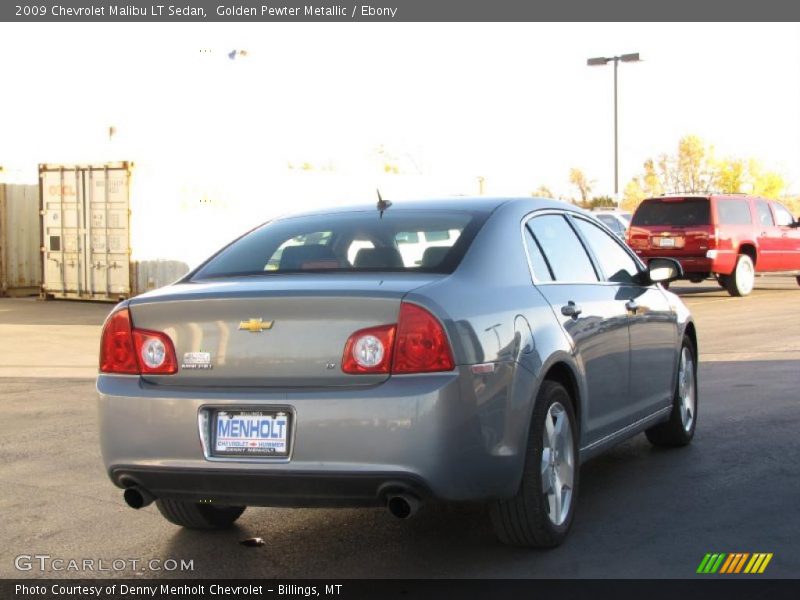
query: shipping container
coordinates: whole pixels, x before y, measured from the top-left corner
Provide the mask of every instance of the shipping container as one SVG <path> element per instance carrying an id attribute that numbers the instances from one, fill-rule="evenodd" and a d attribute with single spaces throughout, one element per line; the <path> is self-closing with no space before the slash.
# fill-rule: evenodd
<path id="1" fill-rule="evenodd" d="M 40 252 L 39 197 L 38 186 L 34 185 L 0 184 L 0 296 L 15 296 L 34 295 L 38 293 L 42 282 Z"/>
<path id="2" fill-rule="evenodd" d="M 41 292 L 45 298 L 67 298 L 116 301 L 171 283 L 190 270 L 185 262 L 169 256 L 162 256 L 149 260 L 138 260 L 131 240 L 153 245 L 141 254 L 158 254 L 157 240 L 149 239 L 146 231 L 133 231 L 131 215 L 138 208 L 131 204 L 133 163 L 122 162 L 97 165 L 64 165 L 44 164 L 39 166 L 41 216 L 43 281 Z M 165 207 L 162 219 L 167 217 L 168 212 Z M 142 222 L 137 228 L 145 228 Z"/>

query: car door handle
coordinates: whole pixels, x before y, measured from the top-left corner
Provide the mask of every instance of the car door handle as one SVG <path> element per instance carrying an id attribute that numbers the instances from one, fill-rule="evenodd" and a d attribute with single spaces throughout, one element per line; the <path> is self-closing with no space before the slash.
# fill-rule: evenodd
<path id="1" fill-rule="evenodd" d="M 567 304 L 561 307 L 561 311 L 562 315 L 574 318 L 577 318 L 582 312 L 581 306 L 574 304 L 576 303 L 570 300 Z"/>
<path id="2" fill-rule="evenodd" d="M 635 313 L 639 310 L 640 306 L 638 304 L 635 300 L 629 300 L 625 305 L 627 310 L 631 312 Z"/>

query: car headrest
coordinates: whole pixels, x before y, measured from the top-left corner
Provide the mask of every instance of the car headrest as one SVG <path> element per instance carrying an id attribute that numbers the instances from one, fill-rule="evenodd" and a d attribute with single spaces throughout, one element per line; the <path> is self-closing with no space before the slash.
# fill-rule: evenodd
<path id="1" fill-rule="evenodd" d="M 448 246 L 433 246 L 426 249 L 423 254 L 421 262 L 421 267 L 426 268 L 431 268 L 439 266 L 439 265 L 450 250 L 452 248 Z"/>
<path id="2" fill-rule="evenodd" d="M 337 268 L 339 265 L 338 261 L 330 248 L 323 245 L 314 244 L 310 245 L 289 246 L 283 249 L 279 265 L 279 270 L 296 270 L 320 268 Z"/>
<path id="3" fill-rule="evenodd" d="M 381 247 L 377 248 L 361 248 L 356 255 L 353 265 L 356 268 L 384 268 L 388 269 L 403 268 L 404 266 L 403 259 L 398 249 L 391 247 Z"/>

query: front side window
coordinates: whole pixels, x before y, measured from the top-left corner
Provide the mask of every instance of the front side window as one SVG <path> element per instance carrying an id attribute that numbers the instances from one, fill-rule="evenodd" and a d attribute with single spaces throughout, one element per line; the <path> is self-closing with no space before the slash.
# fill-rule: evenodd
<path id="1" fill-rule="evenodd" d="M 543 254 L 554 280 L 559 282 L 590 283 L 597 282 L 598 278 L 590 259 L 582 243 L 575 232 L 562 215 L 544 215 L 530 220 L 528 226 Z"/>
<path id="2" fill-rule="evenodd" d="M 777 203 L 773 203 L 773 208 L 775 212 L 775 219 L 778 226 L 789 226 L 794 223 L 794 219 L 791 213 L 782 205 Z"/>
<path id="3" fill-rule="evenodd" d="M 632 283 L 639 270 L 636 262 L 621 246 L 616 240 L 594 224 L 580 218 L 574 218 L 573 221 L 581 233 L 586 239 L 596 258 L 599 263 L 607 281 L 618 283 Z"/>

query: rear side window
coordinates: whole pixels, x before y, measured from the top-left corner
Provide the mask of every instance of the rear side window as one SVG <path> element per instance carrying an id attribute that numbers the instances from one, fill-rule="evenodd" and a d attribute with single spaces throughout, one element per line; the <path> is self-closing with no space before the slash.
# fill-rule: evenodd
<path id="1" fill-rule="evenodd" d="M 482 211 L 388 210 L 381 215 L 375 210 L 288 218 L 270 222 L 235 241 L 199 268 L 193 279 L 248 275 L 266 275 L 303 272 L 418 271 L 449 273 L 455 270 L 489 213 Z M 421 241 L 431 237 L 439 239 L 434 245 Z"/>
<path id="2" fill-rule="evenodd" d="M 750 211 L 749 202 L 744 199 L 739 200 L 725 199 L 719 199 L 716 203 L 718 220 L 718 224 L 733 225 L 744 225 L 753 223 Z"/>
<path id="3" fill-rule="evenodd" d="M 553 281 L 553 276 L 548 265 L 541 248 L 529 229 L 525 229 L 525 241 L 535 277 L 538 282 L 549 282 Z"/>
<path id="4" fill-rule="evenodd" d="M 528 226 L 543 254 L 555 281 L 583 283 L 590 283 L 597 282 L 598 278 L 590 259 L 582 243 L 564 217 L 559 215 L 544 215 L 530 220 Z"/>
<path id="5" fill-rule="evenodd" d="M 638 226 L 694 226 L 710 224 L 710 207 L 708 198 L 671 198 L 667 199 L 650 199 L 643 201 L 632 217 L 632 224 Z"/>

